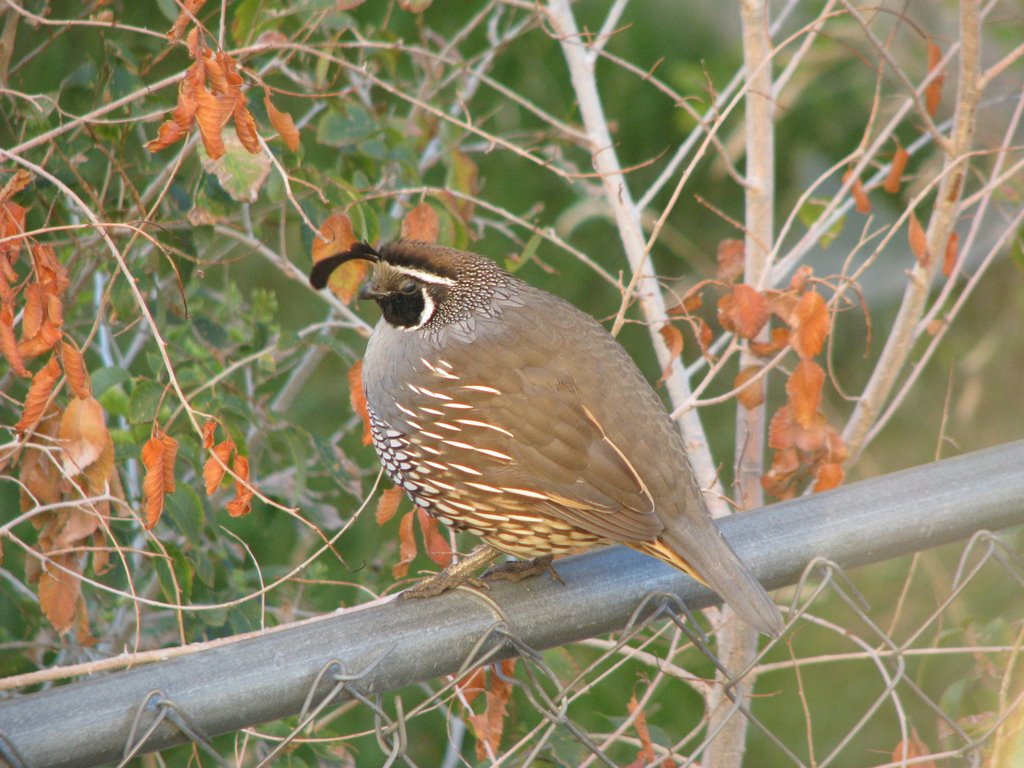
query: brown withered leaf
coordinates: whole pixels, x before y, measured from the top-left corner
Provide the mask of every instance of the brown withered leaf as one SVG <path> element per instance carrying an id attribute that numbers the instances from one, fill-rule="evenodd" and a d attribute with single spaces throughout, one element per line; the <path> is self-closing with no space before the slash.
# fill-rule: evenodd
<path id="1" fill-rule="evenodd" d="M 788 408 L 796 424 L 805 429 L 809 429 L 815 425 L 815 418 L 820 408 L 822 397 L 822 389 L 825 377 L 824 370 L 812 360 L 804 359 L 799 363 L 790 376 L 786 384 L 786 390 L 788 397 Z"/>
<path id="2" fill-rule="evenodd" d="M 746 383 L 762 370 L 764 366 L 753 365 L 743 368 L 737 375 L 733 383 L 734 388 L 738 390 L 737 399 L 742 406 L 748 410 L 758 407 L 764 402 L 765 391 L 763 380 L 750 384 Z"/>
<path id="3" fill-rule="evenodd" d="M 801 296 L 788 319 L 790 330 L 790 344 L 802 359 L 808 359 L 817 355 L 822 351 L 829 329 L 830 320 L 827 307 L 823 298 L 817 292 L 812 290 Z"/>
<path id="4" fill-rule="evenodd" d="M 233 112 L 233 104 L 229 104 L 227 99 L 219 99 L 203 83 L 196 88 L 195 96 L 196 100 L 195 123 L 199 130 L 202 141 L 207 154 L 213 160 L 219 159 L 226 151 L 221 132 Z"/>
<path id="5" fill-rule="evenodd" d="M 0 351 L 14 373 L 22 377 L 31 377 L 31 373 L 26 367 L 18 349 L 18 344 L 13 327 L 14 317 L 13 307 L 5 301 L 0 307 Z"/>
<path id="6" fill-rule="evenodd" d="M 927 113 L 933 118 L 937 112 L 941 99 L 942 89 L 947 75 L 944 70 L 935 75 L 925 90 L 925 101 Z M 927 70 L 929 75 L 938 68 L 942 57 L 942 52 L 938 45 L 929 39 L 927 47 L 928 66 Z"/>
<path id="7" fill-rule="evenodd" d="M 177 448 L 176 443 L 172 455 L 168 457 L 169 444 L 163 439 L 165 437 L 157 427 L 151 437 L 144 445 L 141 452 L 141 459 L 146 471 L 143 483 L 144 504 L 143 521 L 146 530 L 152 529 L 160 519 L 164 508 L 165 494 L 172 492 L 174 487 L 168 488 L 166 482 L 169 474 L 173 484 L 173 463 Z M 169 462 L 170 470 L 166 468 Z"/>
<path id="8" fill-rule="evenodd" d="M 645 715 L 634 693 L 627 704 L 627 712 L 634 717 L 634 726 L 641 744 L 641 749 L 634 761 L 627 766 L 627 768 L 643 768 L 655 762 L 656 754 L 646 721 Z"/>
<path id="9" fill-rule="evenodd" d="M 20 506 L 22 511 L 33 509 L 37 504 L 44 505 L 54 504 L 61 500 L 60 484 L 62 477 L 60 469 L 59 451 L 50 451 L 46 448 L 56 449 L 62 412 L 55 403 L 51 402 L 36 426 L 34 439 L 26 445 L 18 466 L 18 478 L 20 482 Z"/>
<path id="10" fill-rule="evenodd" d="M 78 576 L 81 572 L 80 557 L 72 554 L 61 554 L 52 556 L 52 562 L 46 563 L 39 577 L 38 588 L 40 606 L 49 621 L 58 632 L 63 634 L 70 629 L 75 618 L 77 604 L 81 595 L 81 583 Z"/>
<path id="11" fill-rule="evenodd" d="M 657 382 L 659 386 L 669 377 L 673 362 L 681 355 L 683 348 L 683 336 L 680 330 L 670 323 L 667 323 L 658 330 L 668 350 L 671 358 L 669 363 L 663 370 L 660 378 Z"/>
<path id="12" fill-rule="evenodd" d="M 424 509 L 417 507 L 417 516 L 423 536 L 426 554 L 434 563 L 443 568 L 451 564 L 452 558 L 452 550 L 448 538 L 443 535 L 439 529 L 439 524 L 437 520 L 429 515 Z"/>
<path id="13" fill-rule="evenodd" d="M 883 185 L 883 190 L 890 194 L 899 194 L 902 183 L 902 177 L 909 159 L 909 154 L 901 145 L 897 144 L 897 147 L 891 162 L 890 167 Z"/>
<path id="14" fill-rule="evenodd" d="M 417 547 L 413 529 L 414 512 L 410 511 L 402 517 L 399 528 L 400 556 L 399 562 L 392 567 L 393 578 L 404 578 L 408 573 L 410 563 L 415 559 L 417 552 Z"/>
<path id="15" fill-rule="evenodd" d="M 207 496 L 212 496 L 219 487 L 226 472 L 226 468 L 229 464 L 231 456 L 235 449 L 234 442 L 230 438 L 223 441 L 212 448 L 212 455 L 204 462 L 203 473 L 204 485 Z"/>
<path id="16" fill-rule="evenodd" d="M 914 768 L 936 768 L 937 763 L 933 760 L 920 760 L 927 757 L 933 753 L 919 737 L 916 731 L 912 731 L 910 738 L 899 742 L 892 754 L 892 761 L 897 764 L 906 761 L 912 761 Z"/>
<path id="17" fill-rule="evenodd" d="M 748 285 L 742 283 L 734 285 L 731 292 L 721 297 L 717 305 L 719 321 L 725 330 L 733 332 L 741 338 L 751 339 L 758 334 L 768 319 L 769 311 L 764 295 Z"/>
<path id="18" fill-rule="evenodd" d="M 485 745 L 489 746 L 492 754 L 500 752 L 500 744 L 503 732 L 508 702 L 511 698 L 512 686 L 510 679 L 514 673 L 515 659 L 508 659 L 501 662 L 501 675 L 491 672 L 488 677 L 488 689 L 486 695 L 486 708 L 482 714 L 470 714 L 468 718 L 477 740 L 476 751 L 478 760 L 486 762 L 488 750 Z"/>
<path id="19" fill-rule="evenodd" d="M 348 251 L 357 241 L 350 218 L 345 213 L 334 213 L 325 220 L 321 226 L 318 237 L 314 238 L 312 249 L 312 260 L 313 264 L 331 256 Z M 331 273 L 327 285 L 338 298 L 345 303 L 350 303 L 357 293 L 359 287 L 371 267 L 370 262 L 362 259 L 356 259 L 342 264 Z"/>
<path id="20" fill-rule="evenodd" d="M 716 280 L 731 283 L 738 279 L 743 273 L 745 265 L 745 242 L 740 239 L 724 239 L 718 243 L 716 257 Z"/>
<path id="21" fill-rule="evenodd" d="M 667 310 L 667 314 L 671 316 L 689 316 L 695 312 L 703 306 L 703 290 L 711 281 L 704 281 L 699 282 L 687 290 L 682 299 L 678 304 Z"/>
<path id="22" fill-rule="evenodd" d="M 845 475 L 841 465 L 834 463 L 824 463 L 819 465 L 815 473 L 815 482 L 813 488 L 814 493 L 821 492 L 833 489 L 842 484 Z"/>
<path id="23" fill-rule="evenodd" d="M 264 90 L 264 106 L 269 118 L 271 125 L 292 152 L 296 152 L 300 144 L 300 135 L 290 114 L 277 108 L 271 101 L 268 93 Z"/>
<path id="24" fill-rule="evenodd" d="M 776 412 L 769 423 L 768 438 L 768 446 L 774 449 L 781 450 L 792 448 L 795 442 L 794 429 L 795 425 L 788 407 L 782 406 Z"/>
<path id="25" fill-rule="evenodd" d="M 482 693 L 486 690 L 486 673 L 487 667 L 480 665 L 456 682 L 456 687 L 461 693 L 464 700 L 467 705 L 471 705 L 474 700 Z"/>
<path id="26" fill-rule="evenodd" d="M 43 285 L 45 293 L 61 296 L 70 283 L 66 268 L 59 261 L 53 248 L 47 244 L 35 243 L 31 246 L 31 251 L 38 282 Z"/>
<path id="27" fill-rule="evenodd" d="M 68 384 L 72 391 L 77 397 L 82 399 L 91 397 L 91 387 L 89 375 L 84 363 L 82 352 L 64 340 L 61 345 L 61 361 Z"/>
<path id="28" fill-rule="evenodd" d="M 62 416 L 59 434 L 63 446 L 62 461 L 65 474 L 69 477 L 74 477 L 83 472 L 100 458 L 110 437 L 105 422 L 104 412 L 99 402 L 93 396 L 84 399 L 74 398 L 68 404 Z"/>
<path id="29" fill-rule="evenodd" d="M 261 147 L 255 119 L 245 104 L 244 96 L 240 96 L 236 104 L 233 112 L 236 135 L 246 150 L 253 154 L 261 153 Z"/>
<path id="30" fill-rule="evenodd" d="M 475 207 L 473 199 L 479 191 L 479 169 L 475 161 L 467 154 L 458 150 L 451 152 L 449 170 L 446 180 L 446 187 L 451 190 L 455 190 L 469 197 L 452 198 L 451 205 L 465 223 L 470 223 Z"/>
<path id="31" fill-rule="evenodd" d="M 953 273 L 957 260 L 959 244 L 959 236 L 956 231 L 952 231 L 947 241 L 943 263 L 943 274 L 948 279 Z"/>
<path id="32" fill-rule="evenodd" d="M 707 322 L 702 318 L 697 318 L 695 333 L 698 344 L 703 354 L 707 355 L 709 347 L 713 338 L 713 333 Z"/>
<path id="33" fill-rule="evenodd" d="M 908 240 L 910 248 L 918 264 L 926 268 L 931 265 L 931 256 L 928 251 L 927 236 L 923 227 L 915 214 L 911 212 L 909 221 L 908 232 Z"/>
<path id="34" fill-rule="evenodd" d="M 51 351 L 62 340 L 63 334 L 61 328 L 53 323 L 47 318 L 42 323 L 37 333 L 32 337 L 18 342 L 17 349 L 22 358 L 30 359 Z"/>
<path id="35" fill-rule="evenodd" d="M 794 446 L 805 454 L 812 454 L 816 456 L 825 451 L 828 443 L 828 427 L 823 413 L 818 411 L 811 416 L 808 425 L 794 424 Z"/>
<path id="36" fill-rule="evenodd" d="M 771 329 L 770 336 L 768 341 L 761 341 L 751 340 L 748 345 L 749 351 L 753 354 L 762 357 L 769 357 L 773 356 L 788 346 L 789 342 L 789 331 L 787 328 L 777 327 Z"/>
<path id="37" fill-rule="evenodd" d="M 440 229 L 439 219 L 433 208 L 427 202 L 422 201 L 404 216 L 401 226 L 401 234 L 403 238 L 433 243 L 437 241 Z"/>
<path id="38" fill-rule="evenodd" d="M 795 448 L 788 448 L 774 452 L 772 464 L 769 469 L 761 478 L 761 483 L 766 492 L 781 500 L 792 498 L 797 491 L 795 477 L 801 466 L 798 453 Z"/>
<path id="39" fill-rule="evenodd" d="M 0 243 L 0 264 L 2 264 L 2 276 L 8 283 L 15 282 L 16 276 L 9 266 L 19 253 L 23 240 L 19 235 L 24 235 L 25 230 L 26 210 L 23 206 L 9 200 L 0 203 Z"/>
<path id="40" fill-rule="evenodd" d="M 362 381 L 362 367 L 363 361 L 360 359 L 353 364 L 347 375 L 349 388 L 350 400 L 354 412 L 359 415 L 363 425 L 362 445 L 370 445 L 372 441 L 368 409 Z"/>
<path id="41" fill-rule="evenodd" d="M 21 339 L 25 340 L 35 336 L 39 333 L 46 315 L 42 285 L 36 281 L 25 286 L 22 295 L 24 301 L 21 324 Z"/>
<path id="42" fill-rule="evenodd" d="M 854 199 L 856 209 L 858 213 L 867 214 L 871 212 L 872 208 L 870 201 L 859 177 L 855 179 L 850 191 L 851 195 Z M 851 169 L 846 172 L 842 178 L 842 182 L 845 184 L 853 174 L 853 170 Z"/>
<path id="43" fill-rule="evenodd" d="M 87 542 L 100 527 L 101 517 L 95 510 L 75 507 L 68 510 L 61 523 L 59 529 L 53 539 L 54 549 L 65 549 L 85 545 Z"/>
<path id="44" fill-rule="evenodd" d="M 55 386 L 61 375 L 60 367 L 54 355 L 33 377 L 32 382 L 27 393 L 21 417 L 15 428 L 19 433 L 31 428 L 42 416 Z"/>
<path id="45" fill-rule="evenodd" d="M 813 276 L 813 269 L 808 265 L 803 265 L 796 270 L 790 280 L 789 288 L 790 292 L 798 296 L 802 294 Z"/>
<path id="46" fill-rule="evenodd" d="M 213 447 L 215 439 L 215 434 L 218 423 L 211 419 L 207 419 L 202 426 L 202 445 L 205 450 L 209 450 Z"/>
<path id="47" fill-rule="evenodd" d="M 172 145 L 184 138 L 193 126 L 198 105 L 196 94 L 197 88 L 201 86 L 204 78 L 204 73 L 201 61 L 196 61 L 186 71 L 185 75 L 179 86 L 178 101 L 169 119 L 160 125 L 157 137 L 146 143 L 145 147 L 149 152 L 154 153 Z"/>
<path id="48" fill-rule="evenodd" d="M 25 169 L 18 169 L 14 173 L 0 189 L 0 204 L 6 203 L 9 200 L 16 194 L 26 188 L 33 178 L 33 174 Z M 0 215 L 0 232 L 2 232 L 2 215 Z"/>
<path id="49" fill-rule="evenodd" d="M 175 42 L 181 38 L 186 28 L 206 2 L 208 0 L 185 0 L 181 5 L 181 9 L 177 18 L 168 33 L 168 37 L 170 41 Z"/>
<path id="50" fill-rule="evenodd" d="M 251 510 L 251 503 L 253 491 L 250 485 L 250 471 L 248 459 L 236 451 L 232 464 L 232 469 L 236 476 L 235 483 L 235 497 L 225 506 L 230 517 L 239 517 L 247 515 Z"/>
<path id="51" fill-rule="evenodd" d="M 378 501 L 375 516 L 378 525 L 384 525 L 394 516 L 404 495 L 404 491 L 401 487 L 395 486 L 383 491 Z"/>

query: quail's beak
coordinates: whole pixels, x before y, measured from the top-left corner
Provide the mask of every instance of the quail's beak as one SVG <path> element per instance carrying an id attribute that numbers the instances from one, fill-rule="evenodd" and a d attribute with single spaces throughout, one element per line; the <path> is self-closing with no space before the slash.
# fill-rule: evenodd
<path id="1" fill-rule="evenodd" d="M 363 285 L 359 292 L 358 296 L 360 300 L 376 300 L 382 297 L 384 294 L 377 289 L 376 279 L 371 278 L 368 282 Z"/>

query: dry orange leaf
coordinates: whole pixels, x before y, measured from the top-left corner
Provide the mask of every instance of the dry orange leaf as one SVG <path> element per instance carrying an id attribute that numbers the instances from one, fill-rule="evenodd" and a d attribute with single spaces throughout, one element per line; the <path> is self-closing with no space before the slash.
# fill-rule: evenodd
<path id="1" fill-rule="evenodd" d="M 738 390 L 737 399 L 744 408 L 750 411 L 763 403 L 765 393 L 763 379 L 751 384 L 746 383 L 759 373 L 764 366 L 752 365 L 742 369 L 736 377 L 733 384 L 734 388 Z"/>
<path id="2" fill-rule="evenodd" d="M 821 492 L 833 489 L 842 484 L 844 477 L 844 471 L 840 465 L 836 463 L 823 463 L 818 468 L 815 474 L 816 479 L 813 488 L 813 492 Z"/>
<path id="3" fill-rule="evenodd" d="M 959 237 L 957 231 L 952 231 L 947 242 L 943 263 L 943 274 L 948 279 L 953 273 L 956 264 L 959 244 Z"/>
<path id="4" fill-rule="evenodd" d="M 915 214 L 911 211 L 908 230 L 908 237 L 909 245 L 919 265 L 926 268 L 930 265 L 931 261 L 930 255 L 928 251 L 927 238 L 925 231 Z"/>
<path id="5" fill-rule="evenodd" d="M 212 454 L 204 464 L 203 475 L 206 494 L 211 497 L 219 487 L 225 474 L 231 455 L 236 450 L 233 442 L 230 438 L 212 447 Z"/>
<path id="6" fill-rule="evenodd" d="M 10 200 L 5 200 L 0 205 L 0 241 L 0 264 L 7 283 L 13 282 L 18 278 L 9 265 L 16 258 L 21 248 L 22 240 L 18 235 L 23 235 L 25 230 L 26 208 Z"/>
<path id="7" fill-rule="evenodd" d="M 244 96 L 239 94 L 233 112 L 236 134 L 246 150 L 253 154 L 258 154 L 261 150 L 258 132 L 255 119 L 246 105 Z"/>
<path id="8" fill-rule="evenodd" d="M 228 514 L 232 517 L 240 517 L 248 514 L 251 510 L 251 501 L 253 493 L 249 483 L 249 463 L 247 458 L 237 452 L 231 466 L 236 476 L 235 483 L 235 498 L 228 502 L 226 507 Z"/>
<path id="9" fill-rule="evenodd" d="M 440 227 L 438 216 L 432 207 L 423 200 L 404 217 L 401 226 L 401 236 L 404 238 L 434 243 L 438 238 Z"/>
<path id="10" fill-rule="evenodd" d="M 802 359 L 808 359 L 817 355 L 822 351 L 829 328 L 829 317 L 827 307 L 822 296 L 813 290 L 804 294 L 797 303 L 788 319 L 790 330 L 790 344 Z"/>
<path id="11" fill-rule="evenodd" d="M 195 123 L 199 130 L 204 147 L 209 157 L 214 160 L 219 159 L 226 151 L 221 132 L 233 112 L 233 104 L 227 104 L 226 100 L 219 99 L 206 87 L 205 83 L 200 83 L 195 92 L 196 105 L 195 114 Z"/>
<path id="12" fill-rule="evenodd" d="M 19 376 L 28 377 L 32 375 L 26 367 L 19 351 L 15 333 L 13 328 L 14 314 L 12 307 L 8 302 L 4 302 L 0 308 L 0 351 L 14 372 Z M 0 260 L 6 258 L 0 255 Z"/>
<path id="13" fill-rule="evenodd" d="M 2 210 L 2 204 L 7 202 L 13 196 L 24 189 L 33 180 L 33 174 L 25 169 L 18 169 L 4 185 L 0 190 L 0 210 Z M 0 226 L 2 226 L 2 216 L 0 216 Z"/>
<path id="14" fill-rule="evenodd" d="M 177 441 L 156 427 L 153 434 L 143 447 L 141 454 L 142 462 L 147 471 L 143 483 L 145 505 L 143 519 L 146 530 L 152 529 L 160 519 L 164 508 L 165 495 L 175 491 L 174 469 L 178 447 Z"/>
<path id="15" fill-rule="evenodd" d="M 313 241 L 311 256 L 314 265 L 324 259 L 349 250 L 357 241 L 350 218 L 345 213 L 334 213 L 325 220 L 320 228 L 319 234 Z M 362 259 L 357 259 L 344 263 L 332 272 L 328 281 L 328 286 L 337 297 L 347 304 L 354 298 L 360 285 L 370 268 L 370 262 Z"/>
<path id="16" fill-rule="evenodd" d="M 22 511 L 28 511 L 38 504 L 45 505 L 54 504 L 61 500 L 60 483 L 62 479 L 58 457 L 43 449 L 56 446 L 59 433 L 61 410 L 51 402 L 35 428 L 35 437 L 32 442 L 26 445 L 18 466 L 18 478 L 20 482 L 20 504 Z M 36 449 L 33 444 L 42 446 Z"/>
<path id="17" fill-rule="evenodd" d="M 946 75 L 944 70 L 935 75 L 925 90 L 925 101 L 928 114 L 934 118 L 940 103 L 942 90 Z M 928 62 L 928 73 L 930 74 L 937 69 L 942 57 L 942 52 L 938 45 L 929 39 L 927 50 Z"/>
<path id="18" fill-rule="evenodd" d="M 732 283 L 742 275 L 745 267 L 745 242 L 740 239 L 724 239 L 718 243 L 716 257 L 717 264 L 716 271 L 716 280 Z"/>
<path id="19" fill-rule="evenodd" d="M 461 692 L 466 704 L 471 705 L 478 695 L 486 690 L 486 666 L 480 666 L 473 670 L 456 682 L 456 687 Z"/>
<path id="20" fill-rule="evenodd" d="M 825 377 L 824 370 L 811 359 L 803 359 L 797 366 L 787 381 L 786 390 L 788 397 L 788 407 L 796 424 L 805 429 L 809 429 L 815 426 L 815 419 L 821 404 L 822 396 L 822 389 Z"/>
<path id="21" fill-rule="evenodd" d="M 769 311 L 764 295 L 750 286 L 742 283 L 734 285 L 732 291 L 721 298 L 718 303 L 718 316 L 723 328 L 742 338 L 750 339 L 757 335 L 768 319 Z"/>
<path id="22" fill-rule="evenodd" d="M 382 492 L 377 504 L 375 517 L 378 525 L 384 525 L 394 516 L 404 495 L 404 491 L 401 487 L 395 486 Z"/>
<path id="23" fill-rule="evenodd" d="M 909 153 L 900 145 L 898 143 L 890 167 L 883 185 L 883 189 L 890 194 L 898 194 L 901 188 L 903 174 L 909 158 Z"/>
<path id="24" fill-rule="evenodd" d="M 363 424 L 363 430 L 362 441 L 363 445 L 369 445 L 373 442 L 366 399 L 362 381 L 362 367 L 363 361 L 360 359 L 354 363 L 347 374 L 351 404 L 355 413 L 360 416 Z"/>
<path id="25" fill-rule="evenodd" d="M 774 449 L 781 450 L 791 448 L 795 443 L 793 419 L 788 407 L 782 406 L 776 412 L 769 423 L 768 438 L 768 446 Z"/>
<path id="26" fill-rule="evenodd" d="M 932 752 L 924 742 L 917 735 L 916 731 L 912 731 L 911 737 L 898 743 L 892 754 L 893 762 L 913 761 L 914 768 L 936 768 L 936 762 L 932 760 L 918 760 L 929 756 Z"/>
<path id="27" fill-rule="evenodd" d="M 408 573 L 409 565 L 416 556 L 417 552 L 417 547 L 413 530 L 414 512 L 410 511 L 402 517 L 399 528 L 400 556 L 399 562 L 392 567 L 393 578 L 404 578 Z"/>
<path id="28" fill-rule="evenodd" d="M 421 508 L 417 508 L 417 514 L 421 529 L 423 533 L 425 547 L 427 556 L 436 564 L 443 568 L 451 564 L 452 558 L 452 550 L 448 539 L 440 532 L 438 521 Z"/>
<path id="29" fill-rule="evenodd" d="M 761 483 L 766 492 L 779 499 L 785 499 L 792 498 L 796 492 L 795 476 L 800 467 L 799 455 L 795 448 L 788 448 L 783 450 L 776 451 L 774 455 L 772 465 L 761 479 Z"/>
<path id="30" fill-rule="evenodd" d="M 77 555 L 54 555 L 51 562 L 46 563 L 39 577 L 38 589 L 40 606 L 50 622 L 59 633 L 63 634 L 70 629 L 75 618 L 77 605 L 80 598 L 81 583 L 77 574 L 81 574 L 81 566 Z"/>
<path id="31" fill-rule="evenodd" d="M 46 313 L 42 285 L 37 282 L 26 285 L 23 292 L 24 303 L 21 322 L 21 334 L 22 340 L 29 339 L 37 335 L 41 329 Z"/>
<path id="32" fill-rule="evenodd" d="M 99 402 L 93 396 L 84 399 L 75 398 L 70 401 L 62 416 L 59 434 L 62 444 L 62 461 L 65 474 L 71 478 L 84 472 L 101 457 L 110 438 L 105 422 L 104 412 Z"/>
<path id="33" fill-rule="evenodd" d="M 42 416 L 55 386 L 60 377 L 61 371 L 55 355 L 34 376 L 26 396 L 21 418 L 14 428 L 19 432 L 23 432 L 33 426 Z"/>
<path id="34" fill-rule="evenodd" d="M 655 762 L 656 755 L 646 722 L 645 713 L 639 707 L 639 703 L 634 693 L 627 704 L 627 710 L 630 715 L 634 715 L 634 725 L 641 744 L 641 749 L 636 758 L 627 768 L 643 768 Z"/>
<path id="35" fill-rule="evenodd" d="M 298 150 L 300 143 L 300 135 L 290 114 L 275 107 L 265 90 L 264 95 L 264 105 L 271 124 L 289 149 L 293 152 Z"/>
<path id="36" fill-rule="evenodd" d="M 762 341 L 751 340 L 748 345 L 749 351 L 753 354 L 762 357 L 770 357 L 776 354 L 789 345 L 789 329 L 778 327 L 771 330 L 769 341 L 764 342 Z"/>
<path id="37" fill-rule="evenodd" d="M 671 323 L 667 323 L 658 330 L 669 352 L 670 357 L 670 361 L 663 371 L 657 385 L 661 384 L 668 378 L 673 362 L 681 355 L 683 348 L 683 337 L 681 331 Z"/>
<path id="38" fill-rule="evenodd" d="M 213 419 L 209 419 L 204 422 L 202 429 L 202 445 L 204 449 L 208 450 L 212 448 L 214 443 L 217 424 Z"/>
<path id="39" fill-rule="evenodd" d="M 61 361 L 69 386 L 76 396 L 82 399 L 91 397 L 91 387 L 89 375 L 81 352 L 66 341 L 61 343 Z"/>
<path id="40" fill-rule="evenodd" d="M 468 719 L 473 729 L 477 740 L 476 751 L 478 759 L 482 761 L 487 760 L 487 751 L 485 744 L 490 747 L 492 753 L 499 752 L 508 702 L 512 692 L 512 686 L 508 679 L 514 674 L 515 659 L 508 659 L 501 662 L 502 676 L 493 671 L 489 674 L 489 684 L 486 696 L 486 707 L 484 713 L 468 715 Z"/>
<path id="41" fill-rule="evenodd" d="M 850 192 L 855 202 L 856 211 L 862 214 L 867 214 L 871 212 L 872 207 L 867 194 L 859 177 L 853 182 Z M 846 183 L 853 173 L 852 168 L 843 175 L 842 182 Z"/>
<path id="42" fill-rule="evenodd" d="M 184 0 L 177 18 L 168 33 L 168 37 L 172 42 L 179 40 L 190 22 L 208 0 Z"/>

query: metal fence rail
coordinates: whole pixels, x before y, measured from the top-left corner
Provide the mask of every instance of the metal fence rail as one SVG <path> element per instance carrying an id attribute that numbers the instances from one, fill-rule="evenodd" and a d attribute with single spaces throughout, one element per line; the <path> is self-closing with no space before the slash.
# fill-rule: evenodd
<path id="1" fill-rule="evenodd" d="M 715 603 L 715 596 L 669 567 L 624 548 L 613 549 L 563 560 L 557 569 L 565 585 L 541 577 L 514 584 L 496 584 L 486 596 L 463 591 L 428 600 L 397 603 L 389 598 L 196 654 L 0 702 L 0 766 L 87 766 L 115 762 L 132 753 L 157 750 L 190 740 L 202 743 L 212 736 L 299 713 L 311 714 L 321 705 L 355 697 L 374 708 L 374 695 L 524 651 L 539 650 L 613 631 L 678 598 L 694 609 Z M 793 583 L 813 560 L 823 557 L 845 568 L 870 563 L 968 537 L 979 530 L 995 530 L 1024 522 L 1024 445 L 1022 441 L 850 485 L 832 492 L 787 502 L 722 521 L 722 529 L 756 574 L 772 588 Z"/>

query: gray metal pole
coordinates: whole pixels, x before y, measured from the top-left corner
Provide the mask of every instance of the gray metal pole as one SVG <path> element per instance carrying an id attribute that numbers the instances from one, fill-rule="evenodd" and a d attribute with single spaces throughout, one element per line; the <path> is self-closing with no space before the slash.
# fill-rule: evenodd
<path id="1" fill-rule="evenodd" d="M 357 689 L 364 694 L 375 694 L 458 671 L 496 622 L 496 613 L 480 598 L 460 592 L 425 600 L 396 603 L 390 598 L 216 649 L 0 702 L 0 765 L 83 767 L 119 760 L 139 707 L 155 689 L 188 721 L 210 736 L 296 714 L 325 664 L 337 659 L 341 672 L 358 676 Z M 835 491 L 790 501 L 721 521 L 724 532 L 758 577 L 771 587 L 793 583 L 812 559 L 823 556 L 849 568 L 964 538 L 981 529 L 995 530 L 1024 522 L 1024 445 L 1022 441 L 846 486 Z M 499 605 L 511 633 L 535 649 L 544 649 L 621 628 L 644 598 L 654 592 L 672 592 L 693 608 L 714 604 L 716 597 L 670 567 L 620 547 L 563 560 L 558 567 L 564 586 L 544 577 L 513 584 L 496 584 L 488 596 Z M 180 730 L 165 721 L 157 727 L 144 746 L 148 752 L 186 741 Z M 153 722 L 154 711 L 143 711 L 139 729 Z M 503 646 L 501 637 L 493 634 L 483 647 Z M 324 681 L 316 694 L 323 696 L 331 685 Z"/>

